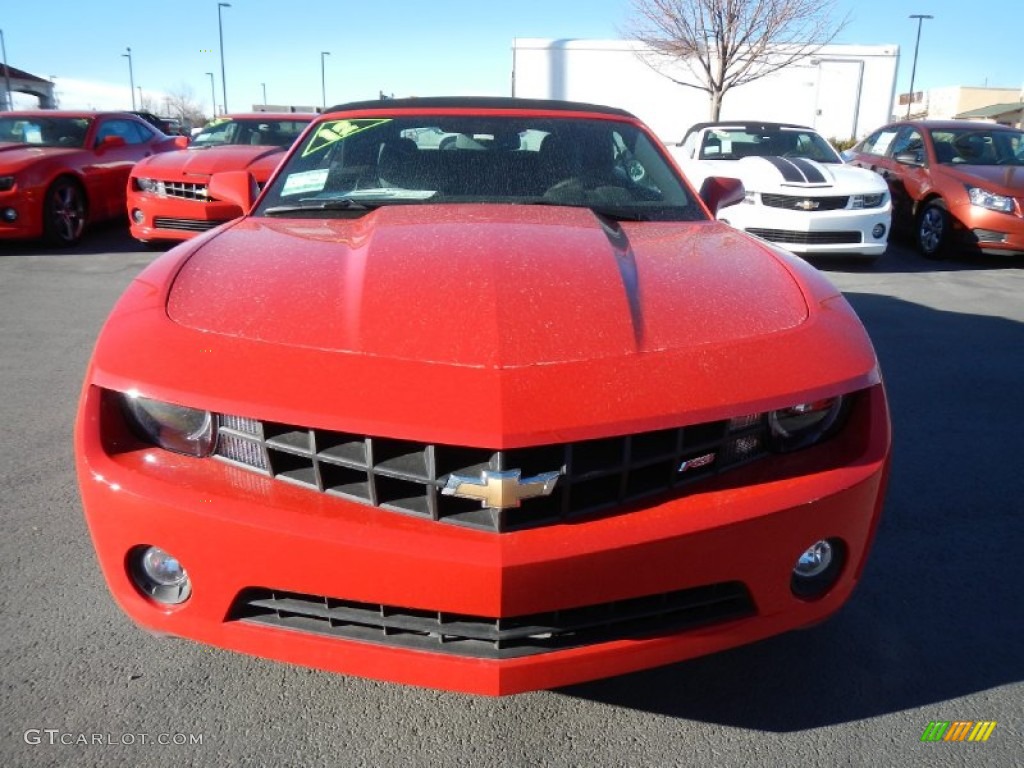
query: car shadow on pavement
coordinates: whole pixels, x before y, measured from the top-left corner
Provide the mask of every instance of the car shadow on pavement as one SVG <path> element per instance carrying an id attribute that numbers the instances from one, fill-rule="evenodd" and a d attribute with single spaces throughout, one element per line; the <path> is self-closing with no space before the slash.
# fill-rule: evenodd
<path id="1" fill-rule="evenodd" d="M 686 719 L 775 732 L 789 732 L 853 721 L 917 707 L 934 707 L 939 720 L 955 716 L 942 702 L 1024 680 L 1024 614 L 1022 610 L 1024 533 L 1019 503 L 1024 494 L 1020 446 L 1024 437 L 1019 382 L 1024 380 L 1024 323 L 999 317 L 945 312 L 879 294 L 846 294 L 870 332 L 881 361 L 891 405 L 894 433 L 893 469 L 883 519 L 863 578 L 849 603 L 826 623 L 720 654 L 649 671 L 560 689 L 561 694 Z M 962 716 L 1008 717 L 1010 713 L 974 712 Z"/>
<path id="2" fill-rule="evenodd" d="M 104 223 L 89 228 L 78 243 L 70 247 L 56 247 L 40 241 L 20 241 L 0 242 L 0 258 L 11 256 L 65 256 L 113 253 L 134 253 L 145 252 L 150 250 L 132 237 L 125 223 Z"/>
<path id="3" fill-rule="evenodd" d="M 807 256 L 806 260 L 821 271 L 830 272 L 901 274 L 940 272 L 997 270 L 1011 268 L 1024 268 L 1024 255 L 996 256 L 977 253 L 960 252 L 941 260 L 931 260 L 924 257 L 908 242 L 897 240 L 890 242 L 886 252 L 876 260 L 867 260 L 854 256 Z"/>

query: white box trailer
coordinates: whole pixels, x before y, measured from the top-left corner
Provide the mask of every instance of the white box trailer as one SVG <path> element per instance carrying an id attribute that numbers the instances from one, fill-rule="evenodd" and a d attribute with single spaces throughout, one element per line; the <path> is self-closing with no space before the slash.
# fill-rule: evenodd
<path id="1" fill-rule="evenodd" d="M 528 98 L 566 99 L 619 107 L 631 111 L 651 126 L 665 143 L 679 142 L 688 126 L 710 119 L 710 98 L 704 91 L 677 84 L 644 62 L 651 52 L 638 42 L 622 40 L 562 40 L 518 38 L 513 41 L 513 96 Z M 722 103 L 721 118 L 797 123 L 814 127 L 826 137 L 840 139 L 859 138 L 890 121 L 900 49 L 895 45 L 868 46 L 828 45 L 803 61 L 727 92 Z M 693 79 L 685 65 L 677 63 L 670 72 L 676 79 Z"/>

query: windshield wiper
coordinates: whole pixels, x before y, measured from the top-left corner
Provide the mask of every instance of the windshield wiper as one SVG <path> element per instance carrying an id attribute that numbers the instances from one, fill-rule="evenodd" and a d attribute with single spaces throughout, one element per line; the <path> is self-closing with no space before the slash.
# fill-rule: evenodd
<path id="1" fill-rule="evenodd" d="M 271 206 L 262 213 L 267 216 L 286 215 L 294 213 L 322 211 L 368 211 L 379 207 L 385 203 L 362 202 L 347 198 L 316 201 L 311 201 L 296 205 Z"/>

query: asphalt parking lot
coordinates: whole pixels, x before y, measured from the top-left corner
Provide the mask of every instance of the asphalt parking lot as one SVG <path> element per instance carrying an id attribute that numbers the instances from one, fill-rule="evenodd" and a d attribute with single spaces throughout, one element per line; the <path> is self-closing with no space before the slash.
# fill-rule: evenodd
<path id="1" fill-rule="evenodd" d="M 0 244 L 0 388 L 5 428 L 0 450 L 4 535 L 0 537 L 0 661 L 2 668 L 0 766 L 76 765 L 672 766 L 676 765 L 857 766 L 1022 765 L 1024 722 L 1024 573 L 1021 567 L 1024 421 L 1024 260 L 962 259 L 934 264 L 897 244 L 873 266 L 819 261 L 860 314 L 879 350 L 895 420 L 894 462 L 886 511 L 864 579 L 846 608 L 824 625 L 696 661 L 599 682 L 503 699 L 476 698 L 336 676 L 144 634 L 118 611 L 103 585 L 83 520 L 73 472 L 71 434 L 76 399 L 91 346 L 112 303 L 134 275 L 154 258 L 117 227 L 95 231 L 73 252 Z M 921 743 L 921 734 L 930 721 L 997 721 L 986 743 Z"/>

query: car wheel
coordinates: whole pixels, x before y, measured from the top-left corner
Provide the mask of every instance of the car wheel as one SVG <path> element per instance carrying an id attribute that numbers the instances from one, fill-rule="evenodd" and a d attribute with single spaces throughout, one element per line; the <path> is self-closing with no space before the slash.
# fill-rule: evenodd
<path id="1" fill-rule="evenodd" d="M 934 201 L 927 204 L 920 214 L 917 221 L 917 247 L 926 258 L 935 259 L 942 259 L 948 254 L 950 235 L 950 220 L 948 212 L 944 204 L 940 201 Z"/>
<path id="2" fill-rule="evenodd" d="M 55 181 L 47 190 L 44 207 L 44 236 L 47 242 L 62 246 L 70 246 L 80 239 L 84 230 L 86 218 L 86 204 L 84 192 L 77 182 L 69 178 L 62 178 Z"/>

